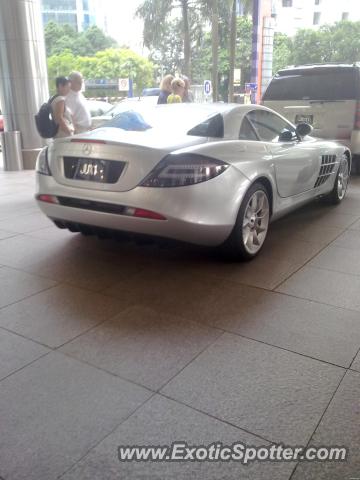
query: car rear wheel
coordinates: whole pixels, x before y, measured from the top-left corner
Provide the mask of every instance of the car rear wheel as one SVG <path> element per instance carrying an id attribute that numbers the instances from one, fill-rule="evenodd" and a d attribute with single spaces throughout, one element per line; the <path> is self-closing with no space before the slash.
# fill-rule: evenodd
<path id="1" fill-rule="evenodd" d="M 268 231 L 270 216 L 270 208 L 269 195 L 265 187 L 260 183 L 255 183 L 250 188 L 243 199 L 234 228 L 229 238 L 224 245 L 225 251 L 232 258 L 247 260 L 253 259 L 260 251 L 265 241 Z"/>
<path id="2" fill-rule="evenodd" d="M 329 197 L 332 203 L 339 204 L 345 197 L 349 181 L 350 174 L 349 167 L 349 162 L 347 156 L 343 155 L 341 159 L 333 189 Z"/>

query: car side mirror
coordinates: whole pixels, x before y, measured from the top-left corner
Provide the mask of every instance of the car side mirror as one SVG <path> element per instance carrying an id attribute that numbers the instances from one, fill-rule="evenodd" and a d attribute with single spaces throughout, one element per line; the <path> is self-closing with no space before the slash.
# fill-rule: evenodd
<path id="1" fill-rule="evenodd" d="M 296 133 L 299 138 L 302 138 L 308 135 L 312 132 L 313 128 L 312 126 L 307 123 L 303 122 L 300 122 L 296 127 Z"/>
<path id="2" fill-rule="evenodd" d="M 279 141 L 282 142 L 289 142 L 293 140 L 294 139 L 293 134 L 290 130 L 285 130 L 280 134 L 279 139 Z"/>

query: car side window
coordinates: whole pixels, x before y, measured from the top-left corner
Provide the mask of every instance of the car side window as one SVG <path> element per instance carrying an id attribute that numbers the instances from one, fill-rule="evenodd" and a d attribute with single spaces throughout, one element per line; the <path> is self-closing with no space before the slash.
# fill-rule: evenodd
<path id="1" fill-rule="evenodd" d="M 278 142 L 281 134 L 285 131 L 291 131 L 294 140 L 297 138 L 295 128 L 290 124 L 277 115 L 271 112 L 264 110 L 254 110 L 248 113 L 247 116 L 251 124 L 254 128 L 261 141 L 272 142 Z"/>
<path id="2" fill-rule="evenodd" d="M 239 140 L 246 140 L 259 141 L 259 139 L 253 127 L 247 117 L 248 116 L 245 116 L 242 121 L 239 134 Z"/>

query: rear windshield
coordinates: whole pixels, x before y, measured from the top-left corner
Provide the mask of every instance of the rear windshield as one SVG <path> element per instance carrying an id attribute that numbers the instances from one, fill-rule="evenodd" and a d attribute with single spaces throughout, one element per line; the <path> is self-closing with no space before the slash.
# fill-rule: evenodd
<path id="1" fill-rule="evenodd" d="M 323 68 L 319 69 L 309 69 L 305 70 L 297 69 L 279 72 L 272 80 L 263 97 L 263 100 L 352 100 L 360 98 L 360 82 L 358 70 L 354 68 L 328 69 Z"/>
<path id="2" fill-rule="evenodd" d="M 143 107 L 136 110 L 129 108 L 119 113 L 110 120 L 104 123 L 101 127 L 108 127 L 117 128 L 129 131 L 134 131 L 159 130 L 165 135 L 169 132 L 176 132 L 194 136 L 222 138 L 224 135 L 224 127 L 223 116 L 219 113 L 215 113 L 209 114 L 209 111 L 201 108 L 185 108 L 175 105 L 176 106 Z"/>

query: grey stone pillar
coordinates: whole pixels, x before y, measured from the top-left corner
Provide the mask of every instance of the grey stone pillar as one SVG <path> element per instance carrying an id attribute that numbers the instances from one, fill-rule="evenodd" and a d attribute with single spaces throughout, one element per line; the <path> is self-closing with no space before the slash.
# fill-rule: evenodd
<path id="1" fill-rule="evenodd" d="M 37 133 L 34 117 L 42 103 L 49 97 L 43 28 L 41 15 L 40 0 L 0 0 L 0 100 L 4 116 L 5 131 L 21 131 L 24 168 L 33 168 L 37 153 L 44 143 Z"/>

